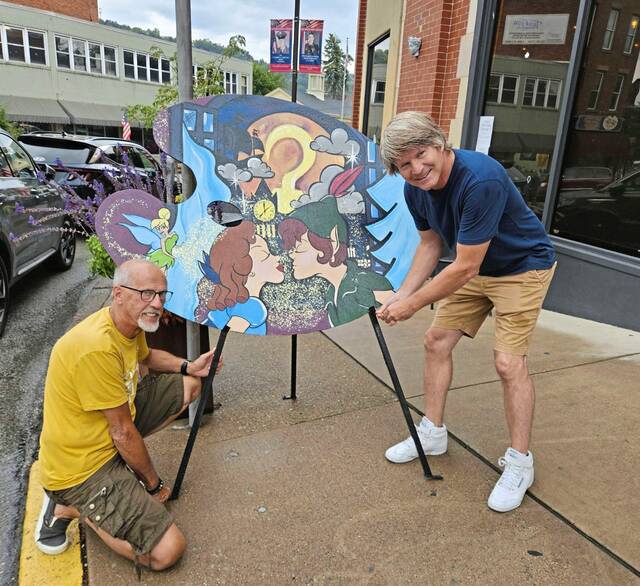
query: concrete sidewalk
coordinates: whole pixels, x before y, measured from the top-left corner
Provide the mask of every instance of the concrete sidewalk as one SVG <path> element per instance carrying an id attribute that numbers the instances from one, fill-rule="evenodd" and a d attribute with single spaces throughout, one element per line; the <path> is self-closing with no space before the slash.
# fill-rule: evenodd
<path id="1" fill-rule="evenodd" d="M 289 388 L 290 339 L 229 335 L 225 349 L 225 369 L 216 382 L 216 398 L 223 406 L 201 428 L 179 500 L 169 506 L 189 541 L 188 554 L 175 568 L 160 574 L 143 571 L 142 584 L 405 584 L 418 581 L 428 584 L 640 584 L 640 334 L 544 311 L 530 357 L 538 398 L 533 447 L 536 460 L 536 481 L 520 509 L 503 515 L 489 511 L 485 502 L 498 474 L 492 466 L 508 445 L 500 388 L 492 363 L 492 321 L 486 323 L 475 341 L 463 340 L 456 351 L 456 369 L 445 420 L 453 434 L 448 455 L 430 458 L 432 469 L 444 475 L 442 483 L 423 480 L 419 463 L 392 465 L 383 456 L 386 447 L 407 435 L 400 408 L 389 389 L 388 376 L 367 317 L 327 333 L 299 337 L 298 401 L 282 401 Z M 422 410 L 422 336 L 434 313 L 426 308 L 410 321 L 384 330 L 406 393 L 417 410 Z M 90 585 L 138 584 L 131 563 L 119 559 L 89 532 L 87 548 Z M 188 434 L 187 430 L 166 429 L 148 441 L 159 472 L 167 479 L 174 478 Z"/>

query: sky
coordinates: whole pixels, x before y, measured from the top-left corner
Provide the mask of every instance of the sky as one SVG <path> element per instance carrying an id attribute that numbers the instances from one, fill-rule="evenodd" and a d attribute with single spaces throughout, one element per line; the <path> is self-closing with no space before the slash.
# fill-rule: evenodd
<path id="1" fill-rule="evenodd" d="M 192 38 L 207 38 L 224 46 L 235 33 L 244 35 L 247 43 L 246 48 L 255 59 L 269 60 L 269 33 L 270 19 L 293 18 L 294 0 L 191 0 Z M 158 28 L 161 34 L 175 36 L 175 0 L 98 0 L 100 18 L 114 20 L 120 23 L 143 28 Z M 333 33 L 341 40 L 343 51 L 349 37 L 349 53 L 354 57 L 358 9 L 358 0 L 300 0 L 300 17 L 306 19 L 321 19 L 325 21 L 324 27 L 325 35 Z"/>

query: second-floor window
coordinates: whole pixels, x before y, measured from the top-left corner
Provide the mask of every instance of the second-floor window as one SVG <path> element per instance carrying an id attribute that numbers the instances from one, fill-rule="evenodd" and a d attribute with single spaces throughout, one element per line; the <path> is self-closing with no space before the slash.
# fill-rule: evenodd
<path id="1" fill-rule="evenodd" d="M 237 85 L 237 73 L 231 72 L 225 72 L 225 93 L 230 94 L 238 94 Z"/>
<path id="2" fill-rule="evenodd" d="M 615 83 L 611 96 L 609 107 L 609 111 L 616 111 L 618 107 L 619 100 L 623 90 L 624 85 L 625 75 L 623 74 L 618 74 Z"/>
<path id="3" fill-rule="evenodd" d="M 248 76 L 246 75 L 241 75 L 240 92 L 243 96 L 248 94 Z"/>
<path id="4" fill-rule="evenodd" d="M 171 82 L 170 67 L 170 61 L 167 59 L 150 55 L 146 53 L 134 51 L 123 50 L 124 70 L 124 78 L 150 82 L 167 84 Z"/>
<path id="5" fill-rule="evenodd" d="M 46 33 L 39 31 L 4 25 L 0 25 L 0 60 L 6 60 L 38 65 L 48 65 L 48 58 L 46 46 Z"/>
<path id="6" fill-rule="evenodd" d="M 639 22 L 640 22 L 640 17 L 637 15 L 632 15 L 626 37 L 625 36 L 624 54 L 631 54 L 633 49 L 634 43 Z"/>
<path id="7" fill-rule="evenodd" d="M 560 80 L 558 80 L 530 77 L 525 78 L 525 86 L 523 100 L 523 105 L 551 109 L 558 109 L 561 83 Z"/>
<path id="8" fill-rule="evenodd" d="M 56 59 L 58 68 L 69 69 L 76 71 L 85 72 L 114 77 L 118 75 L 117 69 L 116 48 L 93 42 L 64 36 L 55 35 Z"/>
<path id="9" fill-rule="evenodd" d="M 620 12 L 618 9 L 612 9 L 610 12 L 607 24 L 604 35 L 602 48 L 606 50 L 612 49 L 614 36 Z"/>
<path id="10" fill-rule="evenodd" d="M 377 80 L 373 80 L 372 97 L 372 104 L 383 104 L 385 95 L 386 83 L 385 81 Z"/>
<path id="11" fill-rule="evenodd" d="M 596 73 L 595 82 L 592 90 L 590 91 L 587 106 L 587 110 L 596 110 L 599 99 L 600 92 L 602 87 L 605 75 L 605 72 L 599 71 Z"/>
<path id="12" fill-rule="evenodd" d="M 519 76 L 500 74 L 491 74 L 489 84 L 487 96 L 487 102 L 509 104 L 515 104 L 517 100 L 517 95 Z"/>

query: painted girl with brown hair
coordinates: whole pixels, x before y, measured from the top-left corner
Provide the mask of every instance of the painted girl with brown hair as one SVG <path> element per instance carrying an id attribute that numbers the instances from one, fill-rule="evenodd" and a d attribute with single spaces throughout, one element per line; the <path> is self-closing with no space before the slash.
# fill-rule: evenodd
<path id="1" fill-rule="evenodd" d="M 234 331 L 262 335 L 266 334 L 267 309 L 260 297 L 260 293 L 265 283 L 281 283 L 284 279 L 284 268 L 279 258 L 271 253 L 264 238 L 256 234 L 256 225 L 249 221 L 242 221 L 239 225 L 225 229 L 219 236 L 212 246 L 209 254 L 203 253 L 203 261 L 198 263 L 204 276 L 200 281 L 197 288 L 199 303 L 195 313 L 196 320 L 200 323 L 220 329 L 227 325 Z"/>

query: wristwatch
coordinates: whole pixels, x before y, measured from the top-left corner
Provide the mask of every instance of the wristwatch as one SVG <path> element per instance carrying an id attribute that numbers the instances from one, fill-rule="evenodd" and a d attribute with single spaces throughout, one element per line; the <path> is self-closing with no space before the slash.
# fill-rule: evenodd
<path id="1" fill-rule="evenodd" d="M 152 496 L 156 495 L 157 494 L 163 489 L 164 485 L 164 482 L 160 477 L 158 483 L 153 489 L 146 488 L 147 493 Z"/>
<path id="2" fill-rule="evenodd" d="M 184 360 L 181 365 L 180 370 L 181 375 L 186 376 L 188 376 L 187 367 L 188 369 L 189 362 L 188 360 Z"/>

